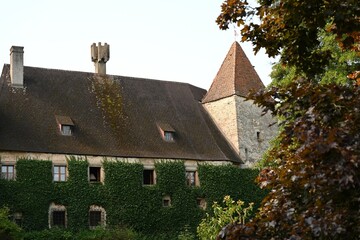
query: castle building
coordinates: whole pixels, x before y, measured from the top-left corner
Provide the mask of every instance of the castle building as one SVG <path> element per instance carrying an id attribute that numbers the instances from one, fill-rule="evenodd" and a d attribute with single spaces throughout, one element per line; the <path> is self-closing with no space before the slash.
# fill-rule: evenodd
<path id="1" fill-rule="evenodd" d="M 198 165 L 203 163 L 215 165 L 233 164 L 242 167 L 250 167 L 259 160 L 277 131 L 276 126 L 269 126 L 276 121 L 268 114 L 262 116 L 262 110 L 253 104 L 251 100 L 245 101 L 246 96 L 250 90 L 259 90 L 265 87 L 238 42 L 234 42 L 208 91 L 186 83 L 165 81 L 110 75 L 106 74 L 106 63 L 110 57 L 110 45 L 100 43 L 91 45 L 91 58 L 95 66 L 95 73 L 59 70 L 24 66 L 23 56 L 24 52 L 23 47 L 13 46 L 10 50 L 10 63 L 3 66 L 0 82 L 0 143 L 1 177 L 8 180 L 16 180 L 16 164 L 19 159 L 35 159 L 50 160 L 53 165 L 52 173 L 54 182 L 66 181 L 68 177 L 67 157 L 71 156 L 86 157 L 89 164 L 88 173 L 89 182 L 103 182 L 106 176 L 102 164 L 104 158 L 137 163 L 141 163 L 144 167 L 143 184 L 148 185 L 156 184 L 156 173 L 153 166 L 157 160 L 183 161 L 186 169 L 186 177 L 189 184 L 200 185 L 197 173 Z M 50 221 L 54 225 L 63 224 L 61 214 L 63 207 L 52 204 L 49 211 L 54 220 Z M 99 206 L 92 206 L 94 219 L 101 218 Z"/>

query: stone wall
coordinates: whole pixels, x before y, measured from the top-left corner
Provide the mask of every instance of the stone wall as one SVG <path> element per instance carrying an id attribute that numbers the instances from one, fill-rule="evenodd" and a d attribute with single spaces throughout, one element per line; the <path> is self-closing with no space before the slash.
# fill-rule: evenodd
<path id="1" fill-rule="evenodd" d="M 220 130 L 229 141 L 245 164 L 245 167 L 250 167 L 254 165 L 254 163 L 261 159 L 263 154 L 269 146 L 270 141 L 277 134 L 277 125 L 270 127 L 268 125 L 277 121 L 269 113 L 261 117 L 262 109 L 253 104 L 251 100 L 247 101 L 242 97 L 234 95 L 227 98 L 221 99 L 213 102 L 207 103 L 203 105 L 210 115 Z"/>

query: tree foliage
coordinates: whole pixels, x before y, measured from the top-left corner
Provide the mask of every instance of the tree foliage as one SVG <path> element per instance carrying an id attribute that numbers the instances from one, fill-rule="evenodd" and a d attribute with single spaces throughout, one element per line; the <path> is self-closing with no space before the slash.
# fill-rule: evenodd
<path id="1" fill-rule="evenodd" d="M 272 190 L 264 200 L 258 213 L 251 223 L 246 225 L 231 226 L 227 233 L 227 239 L 234 239 L 230 236 L 240 236 L 246 232 L 246 236 L 255 239 L 358 239 L 360 235 L 360 135 L 360 90 L 358 86 L 344 86 L 333 84 L 325 84 L 321 85 L 302 79 L 291 83 L 285 88 L 274 87 L 253 95 L 255 102 L 283 118 L 283 126 L 279 139 L 279 145 L 268 153 L 267 160 L 278 165 L 266 168 L 261 171 L 258 178 L 260 186 Z"/>
<path id="2" fill-rule="evenodd" d="M 319 39 L 320 43 L 319 48 L 322 51 L 329 51 L 332 57 L 329 61 L 323 72 L 315 75 L 311 80 L 317 82 L 322 83 L 328 83 L 347 84 L 351 82 L 351 81 L 347 75 L 360 69 L 360 55 L 353 51 L 348 50 L 344 50 L 340 48 L 336 41 L 336 35 L 330 32 L 323 30 L 319 30 Z M 272 71 L 270 75 L 272 81 L 271 85 L 285 85 L 285 86 L 294 80 L 300 77 L 306 77 L 306 74 L 297 68 L 297 66 L 288 66 L 280 61 L 273 66 Z M 327 26 L 331 25 L 330 22 Z"/>
<path id="3" fill-rule="evenodd" d="M 217 23 L 221 29 L 227 29 L 231 23 L 235 23 L 241 27 L 242 41 L 252 41 L 255 53 L 263 47 L 271 58 L 281 54 L 281 62 L 291 66 L 295 66 L 307 75 L 311 77 L 324 71 L 332 56 L 329 50 L 319 48 L 320 44 L 318 34 L 321 29 L 325 29 L 329 32 L 335 34 L 335 38 L 341 49 L 348 49 L 358 53 L 360 49 L 359 43 L 360 39 L 360 8 L 357 0 L 305 0 L 301 1 L 283 0 L 258 0 L 260 6 L 256 7 L 250 6 L 246 0 L 226 0 L 222 5 L 221 13 L 217 19 Z M 325 27 L 328 22 L 333 23 Z"/>

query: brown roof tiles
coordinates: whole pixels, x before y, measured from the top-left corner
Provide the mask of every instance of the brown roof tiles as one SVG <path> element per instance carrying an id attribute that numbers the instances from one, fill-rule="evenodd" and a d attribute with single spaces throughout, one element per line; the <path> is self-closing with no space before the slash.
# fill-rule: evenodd
<path id="1" fill-rule="evenodd" d="M 204 103 L 214 101 L 234 95 L 243 96 L 247 96 L 250 90 L 258 90 L 264 88 L 264 86 L 258 75 L 239 44 L 240 43 L 234 42 L 231 47 L 223 62 L 221 67 L 218 72 L 209 90 L 205 96 L 202 101 Z"/>

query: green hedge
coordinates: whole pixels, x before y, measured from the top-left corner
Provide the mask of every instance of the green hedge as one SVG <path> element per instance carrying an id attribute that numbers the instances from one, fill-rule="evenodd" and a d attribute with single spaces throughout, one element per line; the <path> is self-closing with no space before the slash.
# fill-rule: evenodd
<path id="1" fill-rule="evenodd" d="M 52 182 L 52 162 L 43 160 L 18 159 L 16 166 L 17 177 L 15 181 L 0 180 L 0 206 L 6 205 L 14 212 L 23 212 L 23 228 L 27 230 L 40 230 L 48 228 L 48 213 L 50 202 L 66 206 L 67 211 L 68 229 L 74 231 L 80 231 L 88 228 L 88 212 L 91 205 L 102 206 L 106 211 L 106 217 L 107 226 L 128 226 L 137 231 L 148 234 L 171 234 L 175 236 L 187 226 L 192 232 L 196 232 L 196 227 L 206 212 L 197 206 L 196 199 L 201 197 L 207 200 L 208 210 L 211 206 L 213 201 L 221 202 L 225 195 L 230 195 L 234 199 L 239 199 L 249 202 L 259 203 L 264 196 L 264 192 L 255 185 L 254 179 L 258 172 L 252 169 L 240 169 L 232 165 L 220 166 L 206 165 L 200 164 L 198 168 L 200 187 L 190 187 L 186 185 L 184 161 L 158 161 L 155 165 L 156 177 L 156 185 L 142 186 L 143 170 L 143 165 L 121 161 L 112 161 L 104 160 L 103 165 L 105 176 L 104 184 L 88 183 L 88 161 L 83 158 L 69 157 L 68 162 L 69 179 L 65 182 Z M 171 207 L 162 207 L 162 200 L 164 196 L 171 196 Z"/>

